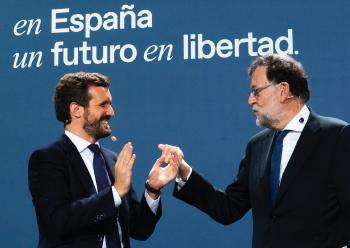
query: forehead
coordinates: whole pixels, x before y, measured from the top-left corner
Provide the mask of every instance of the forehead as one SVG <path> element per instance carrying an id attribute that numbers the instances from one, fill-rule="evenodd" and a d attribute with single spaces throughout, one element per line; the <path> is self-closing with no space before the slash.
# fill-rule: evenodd
<path id="1" fill-rule="evenodd" d="M 267 67 L 265 66 L 259 66 L 261 67 L 257 67 L 253 72 L 251 76 L 251 81 L 250 85 L 251 87 L 255 87 L 264 85 L 268 83 L 268 80 L 266 75 Z"/>
<path id="2" fill-rule="evenodd" d="M 90 101 L 93 102 L 111 101 L 112 99 L 111 92 L 110 94 L 109 88 L 105 87 L 97 86 L 90 86 L 88 90 L 88 92 L 91 98 Z"/>

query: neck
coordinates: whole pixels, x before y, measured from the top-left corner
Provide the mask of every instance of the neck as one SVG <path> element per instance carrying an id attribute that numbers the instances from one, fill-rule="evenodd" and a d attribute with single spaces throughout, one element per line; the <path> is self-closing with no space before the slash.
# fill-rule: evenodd
<path id="1" fill-rule="evenodd" d="M 97 140 L 93 137 L 87 133 L 86 132 L 83 128 L 77 125 L 75 125 L 72 123 L 69 124 L 65 126 L 65 130 L 69 131 L 70 132 L 87 141 L 93 144 L 97 142 Z"/>
<path id="2" fill-rule="evenodd" d="M 278 130 L 283 130 L 288 124 L 300 111 L 303 108 L 304 104 L 305 103 L 302 103 L 297 100 L 296 100 L 289 103 L 281 113 L 279 119 L 280 120 L 273 128 L 273 129 Z"/>

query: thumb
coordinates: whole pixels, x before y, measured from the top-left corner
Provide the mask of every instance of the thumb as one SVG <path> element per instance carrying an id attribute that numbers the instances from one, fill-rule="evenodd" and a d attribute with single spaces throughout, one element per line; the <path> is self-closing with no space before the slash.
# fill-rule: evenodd
<path id="1" fill-rule="evenodd" d="M 165 145 L 163 144 L 158 144 L 158 148 L 163 151 L 165 149 Z"/>
<path id="2" fill-rule="evenodd" d="M 164 162 L 165 158 L 165 156 L 161 156 L 161 157 L 157 159 L 152 168 L 152 170 L 158 170 L 163 162 Z"/>

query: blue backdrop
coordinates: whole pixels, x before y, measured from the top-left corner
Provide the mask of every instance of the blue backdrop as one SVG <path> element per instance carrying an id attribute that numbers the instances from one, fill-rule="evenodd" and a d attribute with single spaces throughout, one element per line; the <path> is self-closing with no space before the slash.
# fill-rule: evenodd
<path id="1" fill-rule="evenodd" d="M 143 184 L 153 163 L 159 154 L 157 143 L 167 143 L 177 145 L 183 149 L 187 161 L 218 187 L 223 188 L 234 179 L 247 139 L 259 130 L 255 125 L 255 119 L 247 103 L 249 88 L 247 68 L 252 60 L 259 54 L 282 51 L 290 54 L 303 63 L 308 72 L 311 84 L 311 100 L 308 104 L 318 113 L 337 117 L 349 121 L 349 74 L 350 2 L 345 0 L 327 1 L 229 1 L 163 1 L 135 0 L 131 2 L 111 0 L 70 0 L 34 1 L 13 0 L 2 3 L 0 19 L 1 51 L 0 59 L 1 85 L 1 126 L 3 131 L 1 145 L 0 202 L 0 242 L 2 247 L 36 247 L 38 236 L 36 222 L 27 183 L 27 163 L 30 153 L 36 148 L 55 140 L 63 131 L 62 125 L 56 121 L 53 110 L 52 95 L 57 81 L 64 73 L 76 71 L 97 71 L 111 77 L 111 89 L 116 115 L 112 122 L 113 133 L 118 137 L 118 142 L 114 144 L 108 139 L 102 140 L 103 145 L 118 152 L 126 141 L 132 141 L 137 152 L 137 161 L 134 168 L 133 183 L 139 195 L 143 193 Z M 163 216 L 153 236 L 146 242 L 133 241 L 133 247 L 185 248 L 194 247 L 250 247 L 252 235 L 251 212 L 237 223 L 229 226 L 220 225 L 201 212 L 173 198 L 171 184 L 163 193 Z"/>

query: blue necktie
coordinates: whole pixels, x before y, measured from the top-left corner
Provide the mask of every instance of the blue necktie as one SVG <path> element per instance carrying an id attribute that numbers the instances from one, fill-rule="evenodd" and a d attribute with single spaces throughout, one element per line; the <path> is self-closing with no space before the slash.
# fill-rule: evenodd
<path id="1" fill-rule="evenodd" d="M 100 150 L 99 146 L 95 144 L 91 144 L 87 147 L 94 153 L 93 164 L 93 165 L 95 176 L 97 187 L 98 192 L 99 192 L 104 189 L 111 186 L 110 182 L 108 178 L 105 161 Z M 106 244 L 107 248 L 116 248 L 120 247 L 119 234 L 118 230 L 114 231 L 116 232 L 117 240 L 113 239 L 113 235 L 110 234 L 106 235 Z"/>
<path id="2" fill-rule="evenodd" d="M 87 147 L 94 153 L 93 164 L 93 165 L 95 176 L 97 187 L 97 191 L 99 192 L 104 189 L 111 186 L 108 179 L 105 162 L 100 150 L 99 146 L 95 144 L 91 144 Z"/>
<path id="3" fill-rule="evenodd" d="M 290 130 L 284 130 L 276 133 L 274 146 L 271 158 L 271 162 L 270 181 L 270 189 L 272 202 L 273 206 L 275 203 L 279 187 L 280 182 L 279 178 L 280 174 L 280 170 L 281 160 L 283 145 L 283 140 Z"/>

